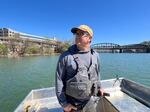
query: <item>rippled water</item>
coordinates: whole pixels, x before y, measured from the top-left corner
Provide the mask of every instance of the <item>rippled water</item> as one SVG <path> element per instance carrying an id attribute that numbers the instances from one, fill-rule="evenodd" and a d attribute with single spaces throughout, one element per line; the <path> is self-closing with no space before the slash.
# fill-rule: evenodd
<path id="1" fill-rule="evenodd" d="M 121 77 L 124 77 L 135 81 L 150 87 L 150 54 L 102 54 L 100 55 L 101 59 L 101 75 L 102 79 L 114 78 L 117 75 Z"/>
<path id="2" fill-rule="evenodd" d="M 50 86 L 54 86 L 54 81 L 56 65 L 57 64 L 58 56 L 41 56 L 37 57 L 23 57 L 15 59 L 11 58 L 12 59 L 4 58 L 0 58 L 0 112 L 12 112 L 23 99 L 32 89 L 48 87 Z M 105 54 L 100 54 L 101 72 L 101 78 L 104 79 L 114 78 L 117 74 L 121 77 L 129 78 L 130 79 L 143 84 L 149 87 L 150 87 L 150 54 L 115 54 L 107 53 Z"/>

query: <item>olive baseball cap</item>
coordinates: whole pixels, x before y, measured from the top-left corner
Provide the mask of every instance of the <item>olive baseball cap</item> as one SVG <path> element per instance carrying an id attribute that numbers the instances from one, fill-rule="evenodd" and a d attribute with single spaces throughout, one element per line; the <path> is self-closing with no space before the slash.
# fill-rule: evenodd
<path id="1" fill-rule="evenodd" d="M 81 25 L 78 27 L 73 27 L 71 30 L 72 33 L 75 33 L 79 30 L 84 31 L 89 33 L 92 38 L 93 36 L 93 32 L 91 28 L 89 26 L 85 25 Z"/>

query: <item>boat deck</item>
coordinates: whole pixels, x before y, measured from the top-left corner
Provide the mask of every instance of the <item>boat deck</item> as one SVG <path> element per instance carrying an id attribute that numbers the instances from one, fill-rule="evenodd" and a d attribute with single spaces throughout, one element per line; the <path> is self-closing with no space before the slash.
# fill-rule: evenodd
<path id="1" fill-rule="evenodd" d="M 102 87 L 104 88 L 105 92 L 110 93 L 110 95 L 109 97 L 105 96 L 105 98 L 100 98 L 98 108 L 97 110 L 102 110 L 99 112 L 150 112 L 150 108 L 137 100 L 124 92 L 122 90 L 120 86 L 120 81 L 116 82 L 115 81 L 116 80 L 104 80 L 106 81 L 102 81 Z M 15 111 L 16 112 L 23 112 L 26 110 L 28 110 L 28 112 L 63 112 L 63 110 L 58 102 L 58 101 L 55 94 L 55 88 L 53 87 L 51 88 L 46 88 L 42 89 L 32 90 L 19 106 L 17 108 Z M 148 88 L 147 91 L 149 95 L 150 91 Z M 150 103 L 148 98 L 148 104 Z M 115 83 L 115 85 L 114 86 L 114 81 Z M 104 108 L 102 109 L 99 108 Z"/>
<path id="2" fill-rule="evenodd" d="M 111 103 L 115 108 L 121 112 L 129 112 L 130 109 L 130 112 L 150 112 L 150 108 L 149 108 L 143 104 L 133 98 L 129 96 L 125 93 L 121 91 L 115 91 L 117 92 L 112 92 L 110 96 L 111 97 L 106 97 L 106 98 L 110 103 L 111 101 Z"/>
<path id="3" fill-rule="evenodd" d="M 37 100 L 34 102 L 38 102 L 36 108 L 33 108 L 37 111 L 35 112 L 63 112 L 63 110 L 59 104 L 56 97 L 53 97 L 49 98 L 45 98 L 41 100 Z"/>

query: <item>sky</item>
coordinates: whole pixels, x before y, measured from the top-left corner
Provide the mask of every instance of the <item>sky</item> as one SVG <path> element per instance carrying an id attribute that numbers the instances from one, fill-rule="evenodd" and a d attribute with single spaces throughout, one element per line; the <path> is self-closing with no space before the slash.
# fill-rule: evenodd
<path id="1" fill-rule="evenodd" d="M 92 40 L 92 44 L 110 42 L 108 43 L 113 43 L 121 45 L 132 44 L 139 43 L 145 41 L 150 41 L 150 0 L 0 0 L 0 28 L 3 27 L 10 28 L 20 32 L 27 33 L 35 35 L 51 37 L 55 37 L 61 41 L 71 40 L 73 36 L 70 31 L 72 27 L 77 27 L 82 24 L 88 25 L 93 29 L 94 35 Z"/>

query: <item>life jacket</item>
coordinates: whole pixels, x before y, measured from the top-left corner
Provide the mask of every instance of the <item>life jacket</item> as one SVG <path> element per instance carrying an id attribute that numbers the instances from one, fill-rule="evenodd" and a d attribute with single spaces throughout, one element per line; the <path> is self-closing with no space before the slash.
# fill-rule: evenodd
<path id="1" fill-rule="evenodd" d="M 83 64 L 79 58 L 78 58 L 77 54 L 72 54 L 73 57 L 75 62 L 76 62 L 77 66 L 77 70 L 76 70 L 77 72 L 75 76 L 70 79 L 69 78 L 66 82 L 66 94 L 77 99 L 89 99 L 92 95 L 96 95 L 97 93 L 98 74 L 98 70 L 96 65 L 99 63 L 93 61 L 94 56 L 94 52 L 91 48 L 90 63 L 90 65 L 88 69 L 84 64 L 83 66 Z"/>

